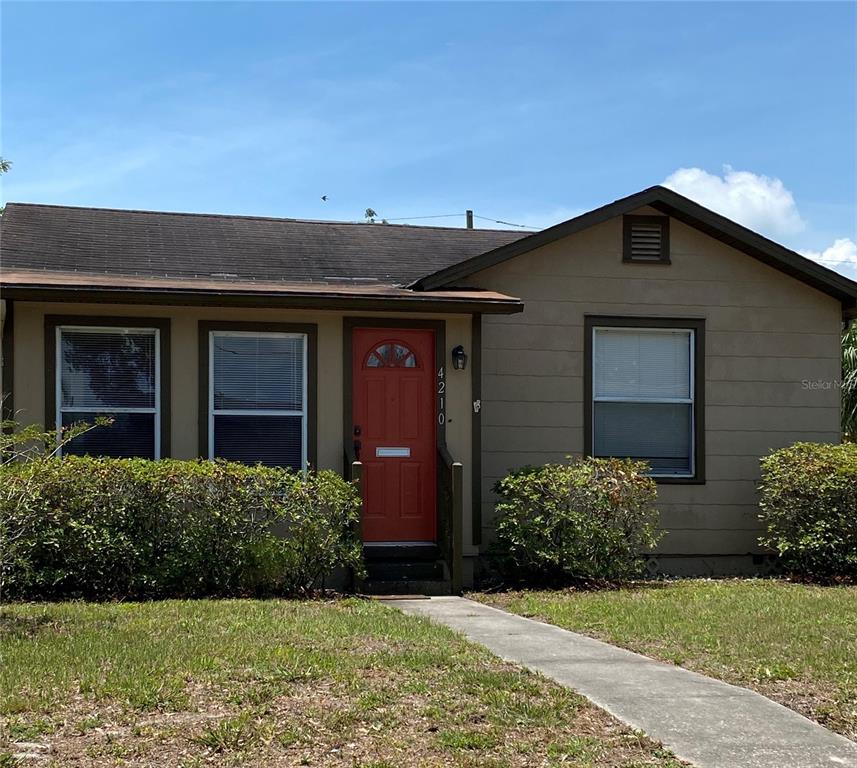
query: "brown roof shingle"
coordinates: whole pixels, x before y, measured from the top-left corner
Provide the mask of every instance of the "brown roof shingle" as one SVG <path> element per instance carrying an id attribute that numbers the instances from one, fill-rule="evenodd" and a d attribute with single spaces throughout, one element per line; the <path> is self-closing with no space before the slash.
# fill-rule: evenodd
<path id="1" fill-rule="evenodd" d="M 277 281 L 338 284 L 370 280 L 389 285 L 404 284 L 524 237 L 524 233 L 514 231 L 331 222 L 225 215 L 176 213 L 9 203 L 3 216 L 0 243 L 0 269 L 157 277 Z"/>

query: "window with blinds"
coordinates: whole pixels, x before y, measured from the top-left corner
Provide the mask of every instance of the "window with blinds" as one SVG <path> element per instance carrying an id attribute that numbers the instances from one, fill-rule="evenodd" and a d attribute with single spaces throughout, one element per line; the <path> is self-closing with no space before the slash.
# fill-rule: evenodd
<path id="1" fill-rule="evenodd" d="M 110 416 L 113 420 L 112 425 L 95 427 L 71 441 L 63 450 L 67 454 L 83 454 L 116 457 L 160 458 L 160 409 L 159 370 L 160 339 L 158 330 L 145 328 L 83 327 L 64 326 L 56 329 L 56 382 L 58 426 L 65 427 L 81 422 L 93 422 L 97 416 Z"/>
<path id="2" fill-rule="evenodd" d="M 631 458 L 645 460 L 650 464 L 652 476 L 692 477 L 694 473 L 694 329 L 594 327 L 592 342 L 592 447 L 594 456 Z"/>
<path id="3" fill-rule="evenodd" d="M 284 466 L 300 469 L 306 466 L 307 399 L 306 386 L 306 359 L 307 341 L 305 335 L 267 332 L 211 331 L 209 337 L 209 456 L 248 463 L 260 463 L 271 466 Z"/>

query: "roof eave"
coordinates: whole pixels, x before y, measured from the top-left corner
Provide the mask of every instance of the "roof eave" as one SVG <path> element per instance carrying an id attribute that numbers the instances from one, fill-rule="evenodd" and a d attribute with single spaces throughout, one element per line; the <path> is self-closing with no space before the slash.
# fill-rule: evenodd
<path id="1" fill-rule="evenodd" d="M 0 284 L 0 298 L 23 301 L 58 301 L 76 303 L 100 303 L 145 304 L 181 306 L 238 306 L 242 307 L 377 311 L 434 312 L 466 314 L 515 314 L 523 311 L 524 303 L 516 298 L 490 298 L 435 296 L 428 292 L 413 292 L 409 295 L 372 295 L 358 296 L 334 292 L 314 293 L 266 291 L 206 290 L 104 286 L 69 287 L 65 286 L 30 284 Z"/>

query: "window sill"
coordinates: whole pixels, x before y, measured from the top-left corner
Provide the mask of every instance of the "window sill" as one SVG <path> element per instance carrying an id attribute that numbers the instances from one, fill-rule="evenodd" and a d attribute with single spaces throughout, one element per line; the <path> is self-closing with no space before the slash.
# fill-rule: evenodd
<path id="1" fill-rule="evenodd" d="M 658 476 L 649 476 L 659 485 L 705 485 L 706 482 L 704 478 L 692 477 L 680 477 Z"/>

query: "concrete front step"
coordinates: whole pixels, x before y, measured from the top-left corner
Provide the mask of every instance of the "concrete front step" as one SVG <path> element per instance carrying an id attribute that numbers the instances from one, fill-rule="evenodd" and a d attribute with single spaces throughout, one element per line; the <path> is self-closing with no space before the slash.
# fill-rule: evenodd
<path id="1" fill-rule="evenodd" d="M 446 566 L 440 555 L 440 550 L 437 544 L 425 542 L 392 542 L 382 543 L 375 542 L 364 544 L 364 560 L 368 577 L 358 586 L 358 590 L 366 594 L 379 595 L 418 595 L 435 596 L 451 594 L 451 584 Z"/>
<path id="2" fill-rule="evenodd" d="M 432 581 L 443 580 L 445 575 L 443 563 L 439 561 L 377 560 L 367 560 L 365 564 L 367 572 L 367 581 Z"/>
<path id="3" fill-rule="evenodd" d="M 363 550 L 364 558 L 367 562 L 380 561 L 434 561 L 441 558 L 439 545 L 432 543 L 388 542 L 390 543 L 364 543 Z"/>
<path id="4" fill-rule="evenodd" d="M 398 580 L 394 581 L 376 580 L 368 580 L 357 584 L 357 591 L 362 594 L 378 596 L 385 595 L 441 596 L 447 596 L 451 594 L 451 582 L 447 580 Z"/>

